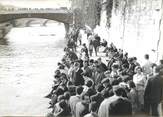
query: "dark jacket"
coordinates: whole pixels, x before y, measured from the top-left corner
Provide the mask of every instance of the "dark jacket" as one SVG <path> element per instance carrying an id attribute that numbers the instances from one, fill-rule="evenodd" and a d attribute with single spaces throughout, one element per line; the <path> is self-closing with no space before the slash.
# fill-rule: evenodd
<path id="1" fill-rule="evenodd" d="M 75 71 L 72 72 L 72 76 L 73 82 L 75 86 L 84 85 L 84 79 L 82 75 L 83 71 L 84 70 L 79 69 L 77 72 Z"/>
<path id="2" fill-rule="evenodd" d="M 109 115 L 114 116 L 128 116 L 132 115 L 132 106 L 130 102 L 127 98 L 120 98 L 110 104 L 109 111 Z"/>
<path id="3" fill-rule="evenodd" d="M 89 113 L 89 104 L 88 104 L 84 102 L 79 102 L 76 104 L 75 117 L 82 117 L 87 114 Z"/>
<path id="4" fill-rule="evenodd" d="M 92 70 L 87 66 L 88 67 L 84 67 L 84 70 L 83 75 L 88 77 L 91 78 L 92 76 Z"/>
<path id="5" fill-rule="evenodd" d="M 97 103 L 98 109 L 100 105 L 104 99 L 103 95 L 101 93 L 97 93 L 91 97 L 92 103 L 94 101 Z"/>
<path id="6" fill-rule="evenodd" d="M 103 63 L 102 63 L 99 65 L 101 70 L 104 72 L 108 70 L 107 66 Z"/>
<path id="7" fill-rule="evenodd" d="M 160 75 L 157 75 L 150 77 L 145 88 L 144 98 L 146 102 L 159 103 L 161 100 L 163 96 L 163 88 L 162 84 L 163 80 Z"/>

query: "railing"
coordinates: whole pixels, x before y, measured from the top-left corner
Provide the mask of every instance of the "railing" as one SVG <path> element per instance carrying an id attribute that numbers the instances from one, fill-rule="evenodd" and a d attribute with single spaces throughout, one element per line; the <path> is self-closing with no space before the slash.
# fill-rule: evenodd
<path id="1" fill-rule="evenodd" d="M 65 9 L 67 8 L 63 9 L 64 8 L 60 9 L 46 8 L 45 9 L 43 8 L 12 8 L 6 9 L 0 8 L 0 14 L 6 14 L 13 13 L 11 14 L 16 13 L 71 13 L 71 10 Z"/>
<path id="2" fill-rule="evenodd" d="M 51 11 L 57 11 L 64 10 L 68 10 L 68 8 L 66 7 L 63 7 L 59 8 L 0 8 L 0 11 L 14 11 L 12 12 L 17 11 L 44 11 L 42 10 Z"/>

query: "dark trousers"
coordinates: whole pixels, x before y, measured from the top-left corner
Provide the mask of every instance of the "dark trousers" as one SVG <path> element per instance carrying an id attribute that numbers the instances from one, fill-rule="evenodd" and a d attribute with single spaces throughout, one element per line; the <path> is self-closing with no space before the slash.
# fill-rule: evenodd
<path id="1" fill-rule="evenodd" d="M 149 102 L 145 102 L 144 106 L 145 112 L 146 114 L 150 114 L 150 109 L 152 113 L 152 116 L 159 116 L 159 103 Z"/>

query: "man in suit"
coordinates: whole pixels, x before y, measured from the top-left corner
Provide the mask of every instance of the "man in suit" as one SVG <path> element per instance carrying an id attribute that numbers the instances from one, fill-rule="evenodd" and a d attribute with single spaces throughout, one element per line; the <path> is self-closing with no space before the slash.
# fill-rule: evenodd
<path id="1" fill-rule="evenodd" d="M 113 86 L 113 89 L 114 95 L 105 99 L 104 100 L 101 104 L 98 111 L 98 116 L 101 117 L 105 117 L 116 116 L 120 115 L 118 116 L 125 115 L 132 115 L 132 108 L 131 104 L 127 99 L 122 97 L 123 93 L 123 89 L 117 85 L 118 86 Z"/>
<path id="2" fill-rule="evenodd" d="M 99 65 L 101 70 L 103 71 L 101 72 L 104 72 L 108 70 L 107 66 L 102 62 L 101 57 L 97 59 L 98 62 L 98 66 Z"/>
<path id="3" fill-rule="evenodd" d="M 97 87 L 96 91 L 97 93 L 95 95 L 91 96 L 91 100 L 92 102 L 96 102 L 97 109 L 97 111 L 101 103 L 104 99 L 102 92 L 102 91 L 104 88 L 102 84 L 99 84 Z"/>
<path id="4" fill-rule="evenodd" d="M 131 103 L 127 98 L 123 97 L 122 96 L 125 89 L 121 88 L 119 88 L 119 90 L 118 88 L 116 92 L 115 92 L 118 97 L 119 95 L 119 98 L 118 99 L 113 101 L 113 102 L 110 103 L 109 111 L 109 115 L 112 116 L 131 116 L 132 114 L 132 107 Z"/>
<path id="5" fill-rule="evenodd" d="M 161 78 L 160 67 L 156 67 L 154 68 L 154 72 L 153 76 L 150 77 L 145 88 L 144 98 L 145 102 L 145 110 L 146 114 L 150 114 L 150 108 L 152 112 L 152 116 L 159 116 L 159 110 L 158 112 L 159 104 L 161 103 L 163 95 L 163 78 Z"/>

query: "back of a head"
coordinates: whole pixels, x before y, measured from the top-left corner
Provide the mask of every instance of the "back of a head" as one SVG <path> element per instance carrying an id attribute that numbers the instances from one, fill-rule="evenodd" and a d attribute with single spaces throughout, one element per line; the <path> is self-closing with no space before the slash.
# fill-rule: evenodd
<path id="1" fill-rule="evenodd" d="M 93 84 L 94 83 L 90 80 L 88 80 L 86 84 L 86 86 L 91 87 Z"/>
<path id="2" fill-rule="evenodd" d="M 61 78 L 66 79 L 67 79 L 67 75 L 65 73 L 61 73 Z"/>
<path id="3" fill-rule="evenodd" d="M 115 63 L 113 63 L 112 68 L 117 69 L 119 68 L 119 65 Z"/>
<path id="4" fill-rule="evenodd" d="M 69 91 L 68 91 L 64 93 L 64 96 L 66 100 L 69 100 L 70 96 L 71 96 Z"/>
<path id="5" fill-rule="evenodd" d="M 127 69 L 129 67 L 128 64 L 124 64 L 123 63 L 122 68 Z"/>
<path id="6" fill-rule="evenodd" d="M 134 60 L 137 60 L 137 57 L 133 57 Z"/>
<path id="7" fill-rule="evenodd" d="M 97 84 L 97 89 L 95 89 L 99 92 L 101 92 L 104 88 L 105 87 L 101 84 L 99 84 L 98 86 Z"/>
<path id="8" fill-rule="evenodd" d="M 131 63 L 132 63 L 134 59 L 132 58 L 128 58 L 128 62 Z"/>
<path id="9" fill-rule="evenodd" d="M 114 79 L 111 83 L 112 86 L 118 85 L 119 83 L 120 82 L 116 79 Z"/>
<path id="10" fill-rule="evenodd" d="M 110 97 L 110 94 L 109 90 L 104 90 L 103 95 L 104 98 L 106 98 Z"/>
<path id="11" fill-rule="evenodd" d="M 80 63 L 79 62 L 75 62 L 74 66 L 77 67 L 81 66 L 80 65 Z"/>
<path id="12" fill-rule="evenodd" d="M 101 61 L 101 57 L 100 56 L 97 60 L 97 61 Z"/>
<path id="13" fill-rule="evenodd" d="M 135 88 L 136 86 L 134 82 L 133 81 L 129 81 L 129 84 L 130 88 Z"/>
<path id="14" fill-rule="evenodd" d="M 58 87 L 55 93 L 57 96 L 62 95 L 64 93 L 63 89 L 59 88 Z"/>
<path id="15" fill-rule="evenodd" d="M 59 95 L 58 97 L 58 101 L 64 100 L 65 99 L 64 95 Z"/>
<path id="16" fill-rule="evenodd" d="M 83 91 L 83 87 L 82 86 L 78 86 L 76 89 L 76 94 L 80 95 Z"/>
<path id="17" fill-rule="evenodd" d="M 161 65 L 163 65 L 163 59 L 161 59 L 160 62 Z"/>
<path id="18" fill-rule="evenodd" d="M 113 92 L 118 96 L 122 96 L 122 92 L 123 94 L 122 90 L 124 89 L 117 85 L 115 86 L 113 86 Z"/>
<path id="19" fill-rule="evenodd" d="M 149 59 L 149 55 L 147 54 L 146 53 L 144 57 L 147 61 Z"/>
<path id="20" fill-rule="evenodd" d="M 63 100 L 59 102 L 59 106 L 63 109 L 67 107 L 67 105 L 65 101 Z"/>
<path id="21" fill-rule="evenodd" d="M 92 59 L 91 58 L 89 62 L 91 63 L 94 63 L 94 60 Z"/>
<path id="22" fill-rule="evenodd" d="M 155 73 L 160 73 L 160 69 L 161 70 L 159 66 L 156 66 L 154 70 Z"/>

